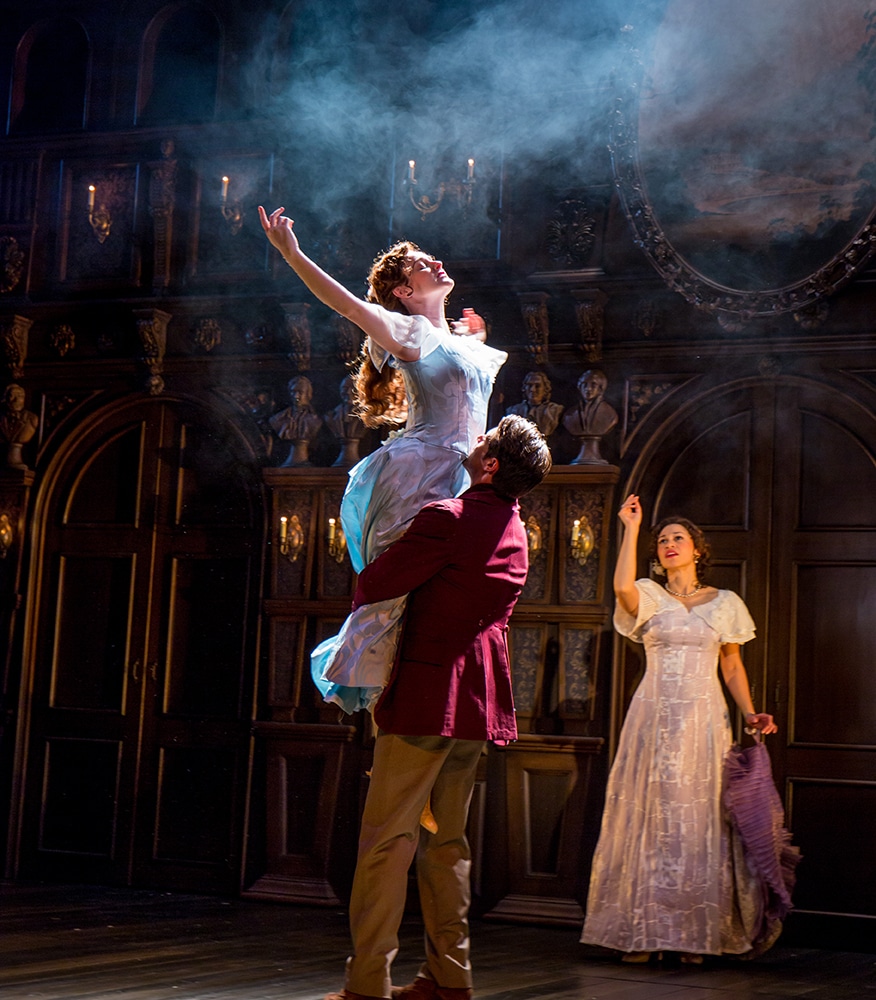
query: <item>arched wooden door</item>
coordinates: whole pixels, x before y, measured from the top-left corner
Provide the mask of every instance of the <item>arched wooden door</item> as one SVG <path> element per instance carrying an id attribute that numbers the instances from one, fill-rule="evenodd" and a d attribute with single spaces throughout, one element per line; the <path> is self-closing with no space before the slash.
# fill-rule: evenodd
<path id="1" fill-rule="evenodd" d="M 93 417 L 48 471 L 35 510 L 34 554 L 25 648 L 16 851 L 12 855 L 16 877 L 232 892 L 238 888 L 251 743 L 262 528 L 259 470 L 231 421 L 187 402 L 162 399 L 120 404 Z"/>
<path id="2" fill-rule="evenodd" d="M 768 741 L 776 782 L 785 799 L 788 821 L 803 854 L 794 898 L 799 912 L 813 916 L 876 915 L 876 690 L 876 417 L 864 391 L 847 393 L 810 380 L 783 378 L 739 383 L 689 401 L 652 436 L 635 466 L 628 488 L 642 494 L 647 519 L 684 513 L 705 528 L 714 551 L 714 583 L 737 590 L 749 605 L 758 627 L 757 638 L 743 650 L 757 703 L 776 715 L 781 733 Z M 641 665 L 629 643 L 619 643 L 618 708 L 624 710 Z"/>

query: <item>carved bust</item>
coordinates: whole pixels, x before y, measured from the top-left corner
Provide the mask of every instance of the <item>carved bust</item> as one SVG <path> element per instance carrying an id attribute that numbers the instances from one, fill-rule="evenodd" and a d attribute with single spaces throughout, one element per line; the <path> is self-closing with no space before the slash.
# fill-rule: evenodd
<path id="1" fill-rule="evenodd" d="M 341 451 L 332 466 L 346 468 L 355 464 L 359 459 L 359 443 L 368 430 L 355 412 L 354 401 L 355 389 L 353 375 L 347 375 L 340 384 L 341 402 L 324 417 L 326 425 L 336 439 L 341 442 Z"/>
<path id="2" fill-rule="evenodd" d="M 321 428 L 323 422 L 311 405 L 313 390 L 312 383 L 304 376 L 296 376 L 288 382 L 288 390 L 290 405 L 270 418 L 270 427 L 281 440 L 293 442 L 289 453 L 283 467 L 309 465 L 309 445 Z"/>
<path id="3" fill-rule="evenodd" d="M 600 452 L 600 439 L 615 427 L 618 421 L 618 413 L 603 398 L 607 385 L 606 375 L 598 370 L 588 370 L 581 375 L 577 383 L 580 399 L 576 405 L 567 409 L 563 419 L 564 428 L 579 442 L 579 453 L 570 464 L 608 464 Z"/>
<path id="4" fill-rule="evenodd" d="M 20 385 L 13 383 L 6 387 L 0 414 L 0 434 L 7 445 L 6 465 L 10 468 L 19 469 L 28 469 L 22 458 L 22 446 L 32 439 L 38 427 L 38 419 L 35 414 L 25 409 L 25 391 Z"/>
<path id="5" fill-rule="evenodd" d="M 527 373 L 522 384 L 523 401 L 507 408 L 506 414 L 521 415 L 537 426 L 546 438 L 555 431 L 563 411 L 563 406 L 557 403 L 551 402 L 552 385 L 546 373 L 536 371 Z"/>

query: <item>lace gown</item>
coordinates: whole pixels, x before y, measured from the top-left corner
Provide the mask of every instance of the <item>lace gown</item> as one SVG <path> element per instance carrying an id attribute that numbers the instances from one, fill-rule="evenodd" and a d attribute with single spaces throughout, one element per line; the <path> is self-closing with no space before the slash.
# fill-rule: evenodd
<path id="1" fill-rule="evenodd" d="M 468 475 L 461 463 L 486 428 L 488 405 L 495 377 L 508 355 L 471 338 L 436 329 L 425 317 L 392 314 L 395 338 L 405 345 L 420 348 L 420 358 L 413 362 L 392 361 L 403 373 L 409 408 L 407 425 L 351 469 L 341 508 L 341 519 L 353 568 L 357 573 L 403 534 L 412 519 L 425 503 L 457 495 L 468 487 Z M 348 617 L 339 634 L 322 642 L 311 654 L 311 673 L 325 701 L 336 703 L 347 713 L 372 706 L 387 681 L 394 656 L 405 598 L 362 606 Z M 387 353 L 370 344 L 371 356 L 378 368 L 388 361 Z"/>
<path id="2" fill-rule="evenodd" d="M 745 861 L 722 804 L 723 763 L 732 741 L 730 721 L 718 674 L 719 646 L 724 643 L 744 643 L 754 637 L 754 624 L 742 600 L 732 591 L 720 590 L 713 601 L 688 609 L 652 580 L 638 580 L 639 608 L 636 619 L 617 607 L 613 622 L 619 632 L 646 646 L 646 672 L 630 704 L 609 778 L 600 837 L 594 857 L 582 942 L 625 951 L 673 951 L 704 954 L 742 953 L 751 949 L 757 905 L 758 882 Z"/>

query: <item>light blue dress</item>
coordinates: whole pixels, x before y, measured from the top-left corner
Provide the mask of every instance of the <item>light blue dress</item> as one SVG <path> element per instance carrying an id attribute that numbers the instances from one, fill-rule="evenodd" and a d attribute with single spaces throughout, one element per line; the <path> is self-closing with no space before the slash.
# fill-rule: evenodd
<path id="1" fill-rule="evenodd" d="M 408 419 L 405 429 L 393 433 L 379 448 L 352 468 L 341 507 L 341 520 L 353 568 L 357 573 L 403 534 L 412 519 L 425 503 L 457 495 L 468 487 L 468 475 L 462 463 L 486 428 L 487 411 L 494 380 L 507 355 L 469 336 L 458 336 L 434 327 L 425 317 L 390 313 L 395 339 L 406 346 L 420 347 L 420 358 L 412 362 L 400 362 L 369 342 L 372 359 L 379 368 L 388 361 L 402 370 L 408 401 Z M 406 597 L 363 606 L 350 614 L 338 635 L 323 641 L 311 654 L 312 677 L 325 700 L 339 705 L 347 714 L 373 705 L 385 685 L 394 657 Z"/>

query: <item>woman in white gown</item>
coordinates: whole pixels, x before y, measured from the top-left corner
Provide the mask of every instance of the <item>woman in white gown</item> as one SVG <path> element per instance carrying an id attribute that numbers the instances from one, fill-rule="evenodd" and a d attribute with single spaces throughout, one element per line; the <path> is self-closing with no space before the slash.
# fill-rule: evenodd
<path id="1" fill-rule="evenodd" d="M 733 592 L 706 585 L 701 578 L 708 565 L 708 546 L 699 528 L 683 518 L 664 521 L 655 528 L 651 551 L 667 576 L 664 587 L 650 579 L 636 579 L 636 545 L 643 514 L 637 495 L 629 496 L 618 514 L 625 528 L 613 582 L 617 601 L 614 623 L 620 633 L 646 646 L 646 671 L 628 710 L 609 777 L 599 842 L 594 856 L 582 942 L 623 951 L 624 961 L 643 962 L 661 951 L 679 952 L 683 962 L 700 963 L 703 955 L 742 954 L 751 950 L 759 884 L 747 865 L 722 804 L 724 761 L 733 739 L 717 667 L 748 726 L 765 734 L 777 731 L 771 715 L 755 712 L 739 646 L 755 636 L 754 624 L 742 600 Z"/>
<path id="2" fill-rule="evenodd" d="M 302 253 L 290 221 L 279 208 L 268 216 L 260 206 L 260 218 L 267 237 L 315 296 L 359 326 L 368 337 L 357 381 L 358 408 L 368 426 L 401 426 L 382 446 L 351 469 L 341 509 L 341 520 L 353 568 L 358 572 L 400 536 L 425 503 L 459 494 L 469 483 L 462 463 L 486 428 L 488 404 L 494 379 L 508 355 L 485 345 L 485 322 L 468 308 L 452 328 L 445 315 L 445 301 L 455 285 L 440 262 L 408 242 L 399 243 L 378 258 L 370 272 L 368 301 L 353 295 Z M 322 642 L 312 653 L 312 676 L 324 699 L 337 704 L 347 713 L 372 707 L 387 681 L 393 659 L 405 598 L 360 607 L 348 617 L 340 633 Z"/>

